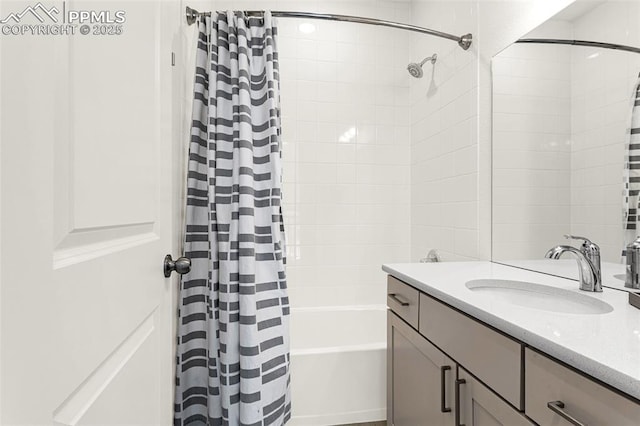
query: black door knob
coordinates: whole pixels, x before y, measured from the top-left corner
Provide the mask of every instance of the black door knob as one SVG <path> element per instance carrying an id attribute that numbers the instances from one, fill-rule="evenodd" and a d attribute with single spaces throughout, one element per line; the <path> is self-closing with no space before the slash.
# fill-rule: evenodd
<path id="1" fill-rule="evenodd" d="M 191 260 L 185 257 L 180 257 L 173 261 L 171 254 L 167 254 L 164 259 L 164 263 L 163 268 L 165 277 L 170 277 L 172 271 L 176 271 L 180 276 L 189 272 L 191 268 Z"/>

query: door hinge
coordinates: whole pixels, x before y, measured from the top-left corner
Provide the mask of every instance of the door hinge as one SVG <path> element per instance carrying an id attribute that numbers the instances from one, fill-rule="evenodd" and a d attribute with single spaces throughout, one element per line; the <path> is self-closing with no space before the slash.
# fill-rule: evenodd
<path id="1" fill-rule="evenodd" d="M 175 52 L 171 52 L 171 65 L 174 66 L 175 66 Z"/>

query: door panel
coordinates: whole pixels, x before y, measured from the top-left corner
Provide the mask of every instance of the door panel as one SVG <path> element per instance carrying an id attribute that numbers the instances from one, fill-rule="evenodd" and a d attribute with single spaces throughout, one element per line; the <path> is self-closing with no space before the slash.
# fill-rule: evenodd
<path id="1" fill-rule="evenodd" d="M 453 425 L 453 394 L 452 394 L 455 364 L 434 346 L 393 313 L 389 310 L 388 317 L 388 361 L 389 365 L 388 390 L 388 406 L 387 413 L 390 425 L 398 426 L 437 425 Z M 447 413 L 441 411 L 442 394 L 441 383 L 443 365 L 451 368 L 445 372 L 445 387 L 444 391 L 445 405 L 450 409 Z"/>
<path id="2" fill-rule="evenodd" d="M 470 426 L 535 426 L 525 416 L 500 398 L 493 392 L 459 366 L 458 369 L 458 378 L 464 380 L 464 384 L 460 384 L 460 409 L 461 423 Z"/>
<path id="3" fill-rule="evenodd" d="M 126 11 L 123 35 L 0 35 L 0 163 L 0 337 L 1 351 L 0 423 L 13 425 L 170 424 L 172 401 L 172 290 L 176 279 L 164 280 L 161 270 L 164 254 L 178 250 L 172 246 L 173 228 L 180 225 L 172 220 L 172 205 L 179 202 L 179 185 L 173 182 L 182 158 L 172 158 L 172 128 L 179 119 L 172 112 L 170 45 L 179 23 L 178 2 L 59 1 L 45 4 L 62 10 Z M 0 17 L 25 10 L 29 2 L 1 2 Z"/>
<path id="4" fill-rule="evenodd" d="M 393 404 L 393 425 L 398 426 L 409 426 L 423 424 L 440 424 L 440 416 L 438 412 L 437 402 L 439 398 L 437 391 L 437 380 L 435 372 L 439 371 L 434 362 L 424 356 L 399 332 L 395 329 L 393 337 L 393 369 L 394 373 L 392 390 L 394 395 Z"/>
<path id="5" fill-rule="evenodd" d="M 71 211 L 71 232 L 77 232 L 89 229 L 127 227 L 138 224 L 153 224 L 157 218 L 158 179 L 157 172 L 160 125 L 159 53 L 156 41 L 161 32 L 158 7 L 151 3 L 107 2 L 109 10 L 125 10 L 127 18 L 122 35 L 70 37 L 67 77 L 74 83 L 70 87 L 69 141 L 72 167 L 68 184 L 59 182 L 70 189 Z M 95 9 L 96 5 L 73 1 L 67 2 L 68 8 Z M 170 52 L 165 51 L 165 59 Z"/>
<path id="6" fill-rule="evenodd" d="M 159 149 L 161 125 L 159 70 L 161 62 L 156 40 L 161 33 L 160 8 L 150 4 L 135 2 L 110 2 L 94 3 L 66 1 L 69 9 L 92 9 L 101 3 L 111 10 L 125 10 L 127 19 L 122 35 L 70 37 L 57 47 L 65 60 L 55 61 L 58 80 L 64 88 L 56 94 L 55 103 L 61 106 L 56 118 L 59 130 L 55 143 L 56 161 L 54 165 L 56 199 L 56 267 L 72 263 L 70 257 L 77 256 L 79 262 L 86 258 L 88 253 L 101 254 L 139 244 L 146 244 L 156 233 L 153 226 L 157 221 L 158 197 L 162 181 L 158 175 Z"/>
<path id="7" fill-rule="evenodd" d="M 134 397 L 124 401 L 122 395 L 140 395 L 155 389 L 159 400 L 160 381 L 158 376 L 152 373 L 160 368 L 153 362 L 157 358 L 153 353 L 158 344 L 154 315 L 148 318 L 83 382 L 69 398 L 62 403 L 54 413 L 54 422 L 58 424 L 148 424 L 154 421 L 160 424 L 154 398 L 140 398 Z M 128 379 L 135 376 L 134 382 Z M 150 419 L 146 416 L 155 416 Z M 145 364 L 151 364 L 150 368 Z M 117 406 L 117 410 L 112 409 Z"/>
<path id="8" fill-rule="evenodd" d="M 495 418 L 492 414 L 476 401 L 474 400 L 472 410 L 473 426 L 502 426 L 502 423 Z"/>

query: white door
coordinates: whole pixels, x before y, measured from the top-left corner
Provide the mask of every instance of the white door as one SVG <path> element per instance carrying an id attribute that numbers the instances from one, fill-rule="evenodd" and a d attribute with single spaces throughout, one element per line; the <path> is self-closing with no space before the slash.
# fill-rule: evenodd
<path id="1" fill-rule="evenodd" d="M 173 296 L 177 278 L 165 279 L 162 274 L 162 259 L 166 253 L 178 254 L 176 215 L 180 182 L 176 180 L 181 159 L 176 157 L 177 113 L 172 108 L 171 40 L 178 24 L 178 2 L 140 1 L 2 1 L 0 5 L 0 119 L 0 355 L 0 425 L 170 425 L 172 414 L 173 370 Z M 74 34 L 42 34 L 56 25 L 77 24 Z"/>

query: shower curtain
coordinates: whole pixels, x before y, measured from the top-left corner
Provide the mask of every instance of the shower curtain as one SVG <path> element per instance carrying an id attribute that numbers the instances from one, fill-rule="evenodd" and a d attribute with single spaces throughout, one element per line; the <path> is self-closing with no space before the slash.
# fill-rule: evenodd
<path id="1" fill-rule="evenodd" d="M 182 276 L 179 300 L 175 410 L 175 425 L 282 425 L 289 419 L 291 408 L 289 389 L 289 304 L 286 287 L 284 229 L 281 208 L 281 165 L 278 57 L 275 41 L 276 28 L 269 12 L 261 18 L 249 17 L 240 12 L 220 12 L 199 19 L 187 191 L 185 255 L 192 260 L 192 272 Z"/>
<path id="2" fill-rule="evenodd" d="M 624 256 L 626 247 L 640 235 L 638 224 L 640 222 L 638 209 L 640 209 L 640 75 L 635 85 L 632 99 L 631 122 L 625 162 L 624 203 L 624 219 L 623 224 L 625 231 L 623 253 Z"/>

